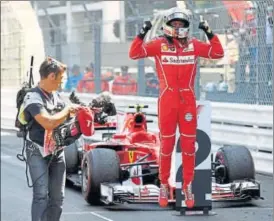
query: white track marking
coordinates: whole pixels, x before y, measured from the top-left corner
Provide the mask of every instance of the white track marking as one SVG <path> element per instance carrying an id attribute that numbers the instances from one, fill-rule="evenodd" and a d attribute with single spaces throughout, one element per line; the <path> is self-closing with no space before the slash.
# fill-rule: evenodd
<path id="1" fill-rule="evenodd" d="M 99 214 L 95 212 L 90 212 L 90 214 L 91 214 L 106 221 L 115 221 L 111 219 L 110 219 Z"/>

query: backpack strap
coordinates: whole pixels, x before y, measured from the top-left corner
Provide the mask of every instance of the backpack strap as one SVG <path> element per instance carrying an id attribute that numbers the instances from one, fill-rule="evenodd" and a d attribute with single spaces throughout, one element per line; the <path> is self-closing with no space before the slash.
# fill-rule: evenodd
<path id="1" fill-rule="evenodd" d="M 25 95 L 24 100 L 20 107 L 18 117 L 19 122 L 23 125 L 28 127 L 29 129 L 29 122 L 26 121 L 24 112 L 25 110 L 30 104 L 39 103 L 43 105 L 43 101 L 42 98 L 39 93 L 35 92 L 29 92 Z"/>

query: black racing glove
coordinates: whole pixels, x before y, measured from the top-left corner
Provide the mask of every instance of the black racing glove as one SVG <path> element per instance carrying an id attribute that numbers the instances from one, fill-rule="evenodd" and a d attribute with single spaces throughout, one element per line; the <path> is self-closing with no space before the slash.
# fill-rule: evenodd
<path id="1" fill-rule="evenodd" d="M 210 41 L 214 36 L 214 35 L 207 22 L 208 21 L 201 21 L 199 24 L 199 29 L 203 30 L 207 36 Z"/>
<path id="2" fill-rule="evenodd" d="M 149 21 L 145 21 L 142 28 L 141 29 L 139 34 L 138 35 L 141 39 L 145 39 L 144 38 L 147 33 L 152 27 L 152 23 Z"/>

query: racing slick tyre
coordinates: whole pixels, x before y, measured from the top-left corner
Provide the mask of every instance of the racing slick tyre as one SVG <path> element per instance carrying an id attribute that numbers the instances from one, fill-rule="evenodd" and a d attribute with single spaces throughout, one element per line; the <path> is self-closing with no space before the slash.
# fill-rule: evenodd
<path id="1" fill-rule="evenodd" d="M 65 156 L 66 168 L 67 173 L 76 173 L 78 170 L 79 161 L 78 152 L 78 146 L 76 142 L 72 144 L 66 147 L 65 146 L 64 152 Z"/>
<path id="2" fill-rule="evenodd" d="M 251 179 L 255 179 L 255 171 L 254 162 L 252 156 L 250 152 L 246 147 L 240 146 L 226 146 L 219 148 L 219 149 L 216 154 L 215 158 L 215 162 L 217 162 L 224 166 L 225 168 L 224 176 L 221 183 L 225 184 L 230 183 L 237 180 Z"/>
<path id="3" fill-rule="evenodd" d="M 89 151 L 84 154 L 82 166 L 82 193 L 86 201 L 91 205 L 101 205 L 100 196 L 100 184 L 106 182 L 111 183 L 115 182 L 119 182 L 120 168 L 120 161 L 118 156 L 116 152 L 111 149 L 100 148 Z"/>

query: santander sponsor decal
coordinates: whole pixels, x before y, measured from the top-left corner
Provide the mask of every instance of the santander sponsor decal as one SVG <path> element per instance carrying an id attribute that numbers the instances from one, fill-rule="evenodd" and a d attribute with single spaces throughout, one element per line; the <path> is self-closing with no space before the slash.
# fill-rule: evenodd
<path id="1" fill-rule="evenodd" d="M 183 65 L 194 64 L 195 62 L 195 57 L 194 55 L 184 56 L 163 56 L 165 55 L 161 56 L 161 60 L 163 65 Z"/>

